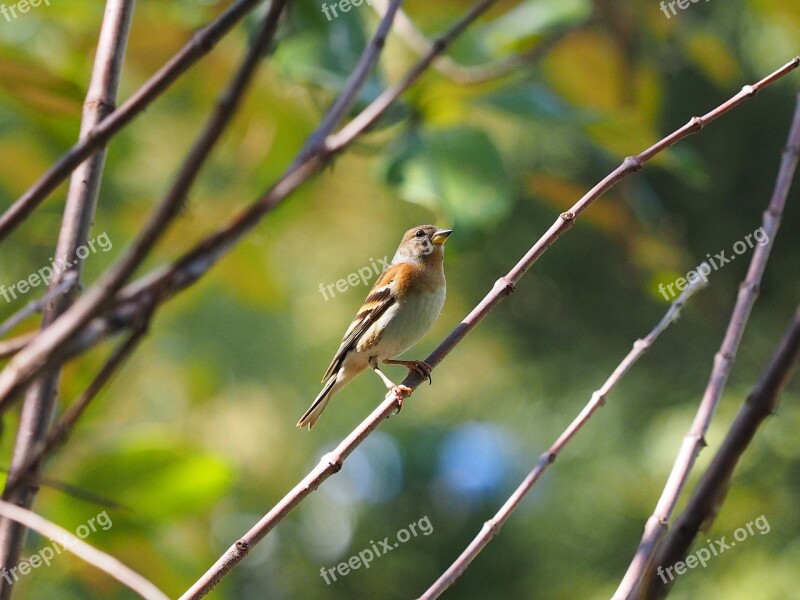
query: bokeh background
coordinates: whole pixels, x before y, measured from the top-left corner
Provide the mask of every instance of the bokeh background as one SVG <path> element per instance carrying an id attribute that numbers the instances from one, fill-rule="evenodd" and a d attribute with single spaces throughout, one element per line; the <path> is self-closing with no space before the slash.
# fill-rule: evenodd
<path id="1" fill-rule="evenodd" d="M 458 85 L 439 73 L 427 73 L 377 127 L 276 210 L 202 281 L 159 310 L 145 343 L 88 412 L 65 448 L 47 464 L 46 476 L 118 503 L 112 509 L 45 487 L 34 509 L 72 531 L 105 509 L 114 525 L 87 538 L 177 597 L 373 408 L 385 394 L 379 379 L 367 373 L 337 397 L 311 434 L 293 426 L 319 390 L 319 379 L 368 288 L 359 285 L 326 300 L 318 289 L 392 253 L 406 228 L 428 222 L 455 228 L 445 253 L 449 295 L 439 322 L 408 356 L 421 359 L 450 331 L 565 209 L 620 162 L 798 55 L 800 9 L 793 0 L 709 0 L 666 17 L 655 0 L 615 3 L 598 0 L 503 0 L 456 43 L 448 55 L 465 65 L 480 64 L 529 48 L 593 16 L 592 24 L 563 37 L 543 59 L 510 76 L 476 85 Z M 513 293 L 453 351 L 420 390 L 347 461 L 343 469 L 293 512 L 211 595 L 218 598 L 415 598 L 452 562 L 628 351 L 661 317 L 669 305 L 656 290 L 757 229 L 771 192 L 800 80 L 793 74 L 664 154 L 608 193 L 538 262 Z M 611 595 L 630 560 L 699 401 L 747 265 L 750 252 L 719 270 L 565 452 L 446 598 L 605 598 Z M 141 273 L 169 261 L 263 191 L 288 164 L 343 84 L 377 18 L 366 3 L 328 22 L 317 0 L 295 4 L 240 113 L 190 195 L 184 213 Z M 7 207 L 75 141 L 104 3 L 51 1 L 10 21 L 0 18 L 0 207 Z M 763 514 L 771 527 L 678 579 L 673 598 L 797 598 L 800 388 L 794 381 L 740 465 L 723 509 L 706 537 L 715 540 Z M 120 254 L 158 202 L 245 47 L 256 21 L 249 18 L 111 143 L 92 236 L 106 232 L 114 247 L 86 259 L 87 285 Z M 774 347 L 800 296 L 800 199 L 795 186 L 736 364 L 691 481 L 702 472 Z M 119 98 L 125 99 L 227 3 L 210 0 L 140 0 L 136 10 Z M 46 265 L 53 252 L 67 186 L 63 185 L 1 248 L 0 283 L 7 286 Z M 18 598 L 130 598 L 132 594 L 75 557 L 62 555 L 18 583 Z M 427 517 L 432 528 L 364 567 L 327 585 L 319 572 Z M 362 106 L 411 66 L 416 54 L 394 35 L 355 109 Z M 467 2 L 409 0 L 404 9 L 431 38 L 465 10 Z M 112 346 L 107 343 L 64 369 L 61 405 L 66 406 L 84 388 Z M 16 415 L 6 416 L 0 464 L 9 464 Z M 2 319 L 42 293 L 40 289 L 0 306 Z M 23 556 L 31 555 L 49 542 L 32 534 Z M 36 328 L 32 318 L 14 332 Z"/>

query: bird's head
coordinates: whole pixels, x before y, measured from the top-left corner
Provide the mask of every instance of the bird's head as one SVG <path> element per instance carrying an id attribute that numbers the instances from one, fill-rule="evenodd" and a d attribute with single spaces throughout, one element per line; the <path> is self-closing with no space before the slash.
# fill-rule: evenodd
<path id="1" fill-rule="evenodd" d="M 426 256 L 442 259 L 444 244 L 453 230 L 442 229 L 432 225 L 421 225 L 408 230 L 404 235 L 392 262 L 414 262 L 426 260 Z"/>

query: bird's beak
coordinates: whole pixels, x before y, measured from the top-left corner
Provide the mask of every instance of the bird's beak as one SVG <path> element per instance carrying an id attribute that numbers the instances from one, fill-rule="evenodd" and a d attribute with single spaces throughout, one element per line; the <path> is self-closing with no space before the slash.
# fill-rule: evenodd
<path id="1" fill-rule="evenodd" d="M 434 233 L 431 239 L 433 244 L 438 245 L 444 245 L 444 244 L 452 232 L 452 230 L 440 229 Z"/>

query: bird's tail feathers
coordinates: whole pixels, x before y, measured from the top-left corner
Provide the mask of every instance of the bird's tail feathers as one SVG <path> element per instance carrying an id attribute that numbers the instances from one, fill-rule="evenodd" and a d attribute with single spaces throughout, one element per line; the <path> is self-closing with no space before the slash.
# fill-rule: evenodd
<path id="1" fill-rule="evenodd" d="M 324 410 L 333 394 L 331 392 L 337 380 L 336 374 L 330 377 L 325 385 L 314 401 L 297 423 L 296 426 L 300 428 L 307 426 L 309 431 L 311 430 Z"/>

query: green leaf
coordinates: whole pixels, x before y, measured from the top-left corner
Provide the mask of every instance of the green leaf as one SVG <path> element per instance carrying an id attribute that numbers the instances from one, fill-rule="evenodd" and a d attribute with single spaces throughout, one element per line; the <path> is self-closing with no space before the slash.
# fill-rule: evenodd
<path id="1" fill-rule="evenodd" d="M 528 0 L 493 21 L 484 28 L 483 33 L 487 41 L 495 47 L 516 49 L 522 46 L 532 38 L 542 35 L 556 28 L 574 24 L 587 18 L 592 10 L 591 3 L 586 0 Z"/>
<path id="2" fill-rule="evenodd" d="M 184 445 L 164 443 L 162 438 L 157 442 L 150 439 L 129 441 L 105 454 L 96 457 L 76 479 L 77 485 L 133 509 L 138 516 L 146 520 L 160 520 L 196 514 L 204 515 L 227 490 L 232 477 L 232 471 L 229 465 L 218 457 L 199 453 L 193 448 Z"/>
<path id="3" fill-rule="evenodd" d="M 420 136 L 412 134 L 402 140 L 395 148 L 392 155 L 381 167 L 381 174 L 388 185 L 395 187 L 404 200 L 425 206 L 436 212 L 445 212 L 458 226 L 473 229 L 483 228 L 502 219 L 511 209 L 512 193 L 500 153 L 488 135 L 481 130 L 465 126 L 450 129 L 427 131 Z"/>

